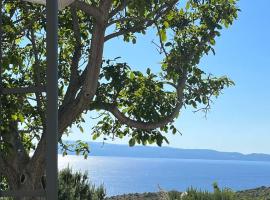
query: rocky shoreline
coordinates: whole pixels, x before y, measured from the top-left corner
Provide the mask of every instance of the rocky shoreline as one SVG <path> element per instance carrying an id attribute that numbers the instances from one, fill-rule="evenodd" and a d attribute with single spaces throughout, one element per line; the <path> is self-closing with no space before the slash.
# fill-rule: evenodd
<path id="1" fill-rule="evenodd" d="M 141 194 L 139 193 L 127 194 L 115 196 L 107 198 L 105 199 L 108 200 L 155 200 L 159 199 L 160 195 L 160 193 L 158 192 L 154 193 L 150 193 L 151 192 L 147 193 L 143 193 Z"/>
<path id="2" fill-rule="evenodd" d="M 270 200 L 270 187 L 268 187 L 262 186 L 262 187 L 240 191 L 236 191 L 236 196 L 237 196 L 239 200 Z M 110 197 L 106 198 L 106 200 L 166 200 L 166 192 L 160 191 L 161 192 L 151 193 L 152 192 L 144 193 L 140 194 L 140 193 L 127 194 Z M 179 192 L 180 194 L 182 193 L 180 192 Z"/>

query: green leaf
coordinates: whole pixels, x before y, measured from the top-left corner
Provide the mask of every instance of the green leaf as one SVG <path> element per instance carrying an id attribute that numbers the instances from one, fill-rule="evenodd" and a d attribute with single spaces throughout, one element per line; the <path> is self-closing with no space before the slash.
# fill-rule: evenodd
<path id="1" fill-rule="evenodd" d="M 135 141 L 136 142 L 134 138 L 131 138 L 129 141 L 129 146 L 132 147 L 135 145 Z"/>
<path id="2" fill-rule="evenodd" d="M 79 130 L 83 133 L 84 133 L 84 131 L 83 127 L 79 126 Z"/>
<path id="3" fill-rule="evenodd" d="M 95 140 L 99 137 L 98 134 L 93 134 L 92 139 Z"/>
<path id="4" fill-rule="evenodd" d="M 165 29 L 161 29 L 160 31 L 160 35 L 162 42 L 165 42 L 167 39 L 166 30 Z"/>
<path id="5" fill-rule="evenodd" d="M 18 118 L 19 117 L 15 114 L 13 114 L 12 116 L 11 114 L 11 117 L 15 122 Z"/>
<path id="6" fill-rule="evenodd" d="M 63 154 L 63 157 L 67 155 L 67 151 L 63 151 L 62 156 Z"/>
<path id="7" fill-rule="evenodd" d="M 10 13 L 11 8 L 11 4 L 9 3 L 5 5 L 5 10 L 6 8 L 7 13 Z"/>
<path id="8" fill-rule="evenodd" d="M 25 120 L 23 115 L 20 113 L 18 114 L 18 118 L 20 122 L 24 122 L 24 120 Z"/>
<path id="9" fill-rule="evenodd" d="M 171 42 L 167 42 L 165 45 L 166 47 L 171 46 L 172 46 L 172 43 Z"/>
<path id="10" fill-rule="evenodd" d="M 151 72 L 150 68 L 147 68 L 147 73 L 149 76 Z"/>
<path id="11" fill-rule="evenodd" d="M 211 45 L 215 45 L 215 40 L 214 39 L 210 39 L 210 41 L 209 41 Z"/>
<path id="12" fill-rule="evenodd" d="M 189 10 L 190 8 L 190 4 L 191 4 L 189 0 L 186 4 L 186 10 Z"/>
<path id="13" fill-rule="evenodd" d="M 136 75 L 132 72 L 130 72 L 130 79 L 133 80 L 134 80 L 135 76 Z"/>
<path id="14" fill-rule="evenodd" d="M 169 23 L 166 21 L 164 21 L 163 24 L 165 28 L 168 28 L 169 27 Z"/>

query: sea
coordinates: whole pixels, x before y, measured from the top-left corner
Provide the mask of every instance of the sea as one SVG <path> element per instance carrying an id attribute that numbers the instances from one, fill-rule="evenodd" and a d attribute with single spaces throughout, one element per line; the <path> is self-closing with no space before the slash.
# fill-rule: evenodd
<path id="1" fill-rule="evenodd" d="M 59 170 L 69 166 L 75 171 L 87 172 L 89 176 L 90 182 L 96 185 L 105 185 L 107 196 L 111 196 L 130 193 L 156 192 L 161 189 L 168 191 L 172 190 L 185 191 L 191 187 L 203 190 L 213 191 L 212 186 L 215 181 L 221 187 L 226 187 L 235 190 L 241 190 L 265 186 L 270 186 L 270 162 L 254 161 L 219 160 L 182 159 L 152 158 L 111 157 L 101 156 L 89 156 L 86 160 L 81 156 L 70 155 L 63 157 L 59 154 Z"/>

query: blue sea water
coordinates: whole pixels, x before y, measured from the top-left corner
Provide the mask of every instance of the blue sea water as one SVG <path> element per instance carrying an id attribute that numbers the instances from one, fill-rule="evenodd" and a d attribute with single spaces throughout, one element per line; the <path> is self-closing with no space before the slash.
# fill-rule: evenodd
<path id="1" fill-rule="evenodd" d="M 263 186 L 270 186 L 270 162 L 244 161 L 202 160 L 189 159 L 139 158 L 117 157 L 111 157 L 91 156 L 86 160 L 80 156 L 67 156 L 65 157 L 59 156 L 59 170 L 69 166 L 76 170 L 89 173 L 90 181 L 97 185 L 103 184 L 105 185 L 108 196 L 127 193 L 142 192 L 155 192 L 159 190 L 159 187 L 165 190 L 171 190 L 175 189 L 180 191 L 184 191 L 190 186 L 202 189 L 203 190 L 212 190 L 212 186 L 213 182 L 218 182 L 219 186 L 224 187 L 228 187 L 234 190 L 239 190 L 253 188 Z"/>

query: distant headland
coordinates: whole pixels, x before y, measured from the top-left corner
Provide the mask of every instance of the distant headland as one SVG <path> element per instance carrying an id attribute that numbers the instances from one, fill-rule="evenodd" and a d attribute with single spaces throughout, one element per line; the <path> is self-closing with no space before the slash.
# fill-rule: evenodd
<path id="1" fill-rule="evenodd" d="M 252 153 L 254 154 L 245 154 L 234 152 L 222 152 L 213 150 L 205 149 L 183 149 L 167 147 L 138 146 L 130 147 L 127 145 L 112 144 L 108 143 L 89 142 L 90 152 L 89 156 L 100 156 L 123 157 L 148 158 L 160 158 L 183 159 L 193 159 L 216 160 L 229 160 L 252 161 L 270 161 L 270 155 L 266 154 Z M 73 153 L 69 153 L 69 155 L 75 155 L 74 151 Z M 60 149 L 59 147 L 59 153 L 62 153 Z M 74 143 L 69 141 L 68 143 Z"/>

